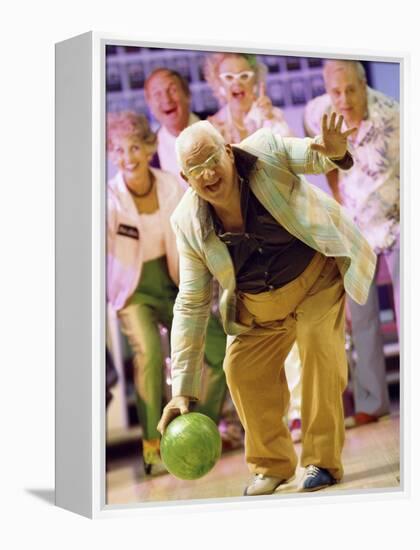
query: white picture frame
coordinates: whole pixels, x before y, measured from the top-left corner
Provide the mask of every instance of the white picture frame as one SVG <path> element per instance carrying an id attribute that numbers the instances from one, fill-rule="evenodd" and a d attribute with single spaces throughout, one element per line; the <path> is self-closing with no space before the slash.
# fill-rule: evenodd
<path id="1" fill-rule="evenodd" d="M 172 44 L 145 42 L 140 39 L 119 37 L 111 34 L 90 32 L 56 44 L 56 505 L 90 518 L 110 517 L 121 514 L 137 514 L 164 506 L 176 506 L 180 511 L 189 506 L 207 505 L 207 501 L 191 501 L 111 506 L 106 504 L 105 469 L 106 416 L 105 411 L 105 350 L 106 316 L 105 293 L 105 209 L 106 202 L 105 119 L 105 48 L 106 44 L 199 50 L 245 51 L 252 53 L 330 58 L 357 58 L 363 60 L 400 63 L 401 120 L 402 124 L 401 144 L 402 180 L 407 176 L 406 162 L 407 116 L 406 110 L 408 54 L 390 56 L 375 52 L 313 51 L 279 45 L 262 45 L 250 47 L 244 44 Z M 401 482 L 398 490 L 388 490 L 388 498 L 401 498 L 409 491 L 409 475 L 406 449 L 407 439 L 407 392 L 405 335 L 403 331 L 401 339 L 400 397 L 401 407 L 400 432 Z M 325 497 L 332 503 L 345 499 L 377 498 L 381 490 Z M 300 495 L 289 495 L 279 500 L 267 499 L 254 502 L 255 506 L 284 506 L 297 499 Z M 212 500 L 212 504 L 240 508 L 249 505 L 249 500 L 239 497 L 234 499 Z M 407 266 L 403 267 L 402 318 L 406 319 L 408 307 L 404 298 L 408 293 Z M 402 216 L 409 214 L 406 207 L 407 193 L 402 191 Z M 402 246 L 405 250 L 405 234 L 403 230 Z"/>

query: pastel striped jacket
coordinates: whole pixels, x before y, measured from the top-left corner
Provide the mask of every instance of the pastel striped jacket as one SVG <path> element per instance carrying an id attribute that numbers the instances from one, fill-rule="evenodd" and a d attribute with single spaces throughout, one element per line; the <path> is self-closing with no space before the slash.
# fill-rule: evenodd
<path id="1" fill-rule="evenodd" d="M 301 174 L 325 173 L 337 166 L 327 158 L 311 150 L 310 145 L 314 140 L 310 138 L 283 138 L 267 129 L 261 129 L 236 146 L 258 157 L 256 164 L 249 181 L 250 187 L 257 198 L 278 222 L 293 235 L 324 255 L 335 257 L 344 282 L 346 292 L 358 303 L 365 303 L 375 270 L 376 256 L 366 240 L 338 203 L 325 193 L 305 180 Z M 216 235 L 206 201 L 202 199 L 190 188 L 185 194 L 172 216 L 171 220 L 176 236 L 180 260 L 180 286 L 175 305 L 171 340 L 172 352 L 172 386 L 173 396 L 182 395 L 198 398 L 204 347 L 205 329 L 209 315 L 211 302 L 212 277 L 216 278 L 220 286 L 219 304 L 224 330 L 232 337 L 249 329 L 236 321 L 235 272 L 227 246 Z"/>

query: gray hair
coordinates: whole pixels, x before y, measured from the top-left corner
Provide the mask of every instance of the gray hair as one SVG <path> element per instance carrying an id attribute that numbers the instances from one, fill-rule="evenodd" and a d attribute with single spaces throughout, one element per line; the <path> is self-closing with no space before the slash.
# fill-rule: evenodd
<path id="1" fill-rule="evenodd" d="M 329 59 L 324 63 L 323 72 L 324 78 L 325 80 L 327 70 L 335 65 L 340 65 L 344 67 L 352 67 L 354 68 L 359 79 L 363 82 L 367 82 L 365 70 L 361 62 L 354 60 L 349 60 Z"/>
<path id="2" fill-rule="evenodd" d="M 182 168 L 181 155 L 184 149 L 186 149 L 199 134 L 205 134 L 210 135 L 215 143 L 216 144 L 224 147 L 225 143 L 224 139 L 217 129 L 208 121 L 199 121 L 183 129 L 176 139 L 175 144 L 175 148 L 178 165 Z"/>

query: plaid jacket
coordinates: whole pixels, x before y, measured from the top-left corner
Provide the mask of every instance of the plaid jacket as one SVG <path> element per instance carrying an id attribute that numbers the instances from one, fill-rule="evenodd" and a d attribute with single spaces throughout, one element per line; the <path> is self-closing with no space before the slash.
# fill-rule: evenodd
<path id="1" fill-rule="evenodd" d="M 311 150 L 312 139 L 284 138 L 263 128 L 247 138 L 236 146 L 258 157 L 255 167 L 249 178 L 250 187 L 257 198 L 278 222 L 293 235 L 326 256 L 334 256 L 343 279 L 346 292 L 358 303 L 365 303 L 375 270 L 376 256 L 365 239 L 337 202 L 319 189 L 306 181 L 300 174 L 326 173 L 337 166 L 325 157 Z M 219 306 L 224 330 L 232 337 L 250 329 L 236 322 L 235 272 L 227 246 L 216 236 L 207 204 L 190 188 L 184 196 L 172 216 L 171 220 L 176 236 L 180 259 L 180 286 L 175 305 L 171 340 L 172 352 L 172 396 L 181 395 L 197 398 L 200 387 L 200 377 L 204 347 L 205 330 L 210 311 L 212 280 L 213 275 L 220 285 Z"/>

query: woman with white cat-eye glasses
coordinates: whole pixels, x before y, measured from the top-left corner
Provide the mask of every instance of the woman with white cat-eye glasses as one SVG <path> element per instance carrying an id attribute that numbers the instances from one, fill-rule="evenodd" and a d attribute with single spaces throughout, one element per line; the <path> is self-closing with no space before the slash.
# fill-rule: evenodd
<path id="1" fill-rule="evenodd" d="M 250 54 L 230 53 L 215 53 L 207 56 L 204 67 L 204 75 L 214 94 L 221 105 L 221 109 L 214 115 L 209 117 L 209 121 L 220 131 L 227 143 L 237 143 L 260 128 L 266 127 L 283 136 L 293 136 L 281 110 L 273 105 L 265 90 L 265 81 L 266 67 L 261 63 L 257 61 L 255 56 Z"/>

